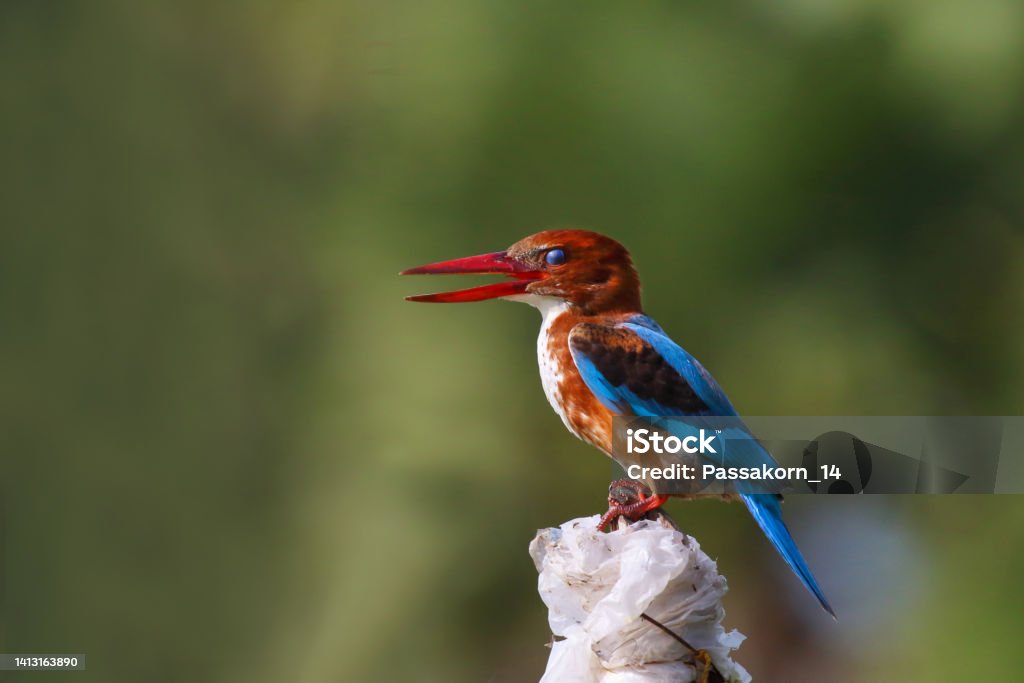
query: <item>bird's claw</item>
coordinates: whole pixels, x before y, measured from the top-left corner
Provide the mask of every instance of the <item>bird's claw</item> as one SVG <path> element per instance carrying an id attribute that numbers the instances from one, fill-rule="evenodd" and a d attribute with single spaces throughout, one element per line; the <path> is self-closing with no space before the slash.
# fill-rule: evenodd
<path id="1" fill-rule="evenodd" d="M 659 507 L 667 500 L 667 496 L 653 493 L 648 487 L 641 483 L 630 479 L 623 479 L 612 482 L 609 486 L 609 509 L 602 517 L 598 525 L 598 530 L 604 530 L 614 521 L 620 517 L 624 517 L 631 521 L 636 521 L 642 518 L 646 513 Z"/>

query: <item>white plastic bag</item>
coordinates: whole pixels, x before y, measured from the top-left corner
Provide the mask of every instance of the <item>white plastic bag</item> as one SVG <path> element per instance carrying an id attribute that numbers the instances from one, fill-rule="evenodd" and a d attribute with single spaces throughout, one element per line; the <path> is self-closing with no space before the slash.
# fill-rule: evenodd
<path id="1" fill-rule="evenodd" d="M 672 637 L 640 617 L 643 613 L 656 620 L 694 647 L 708 652 L 717 669 L 730 681 L 745 682 L 751 680 L 746 671 L 729 657 L 745 638 L 737 631 L 726 632 L 720 624 L 724 614 L 720 599 L 728 591 L 725 579 L 718 575 L 716 566 L 695 541 L 663 521 L 641 521 L 607 534 L 597 530 L 598 516 L 567 521 L 560 527 L 540 530 L 529 548 L 539 573 L 538 590 L 549 611 L 549 623 L 553 634 L 564 639 L 554 642 L 542 683 L 676 683 L 696 680 L 693 653 Z"/>

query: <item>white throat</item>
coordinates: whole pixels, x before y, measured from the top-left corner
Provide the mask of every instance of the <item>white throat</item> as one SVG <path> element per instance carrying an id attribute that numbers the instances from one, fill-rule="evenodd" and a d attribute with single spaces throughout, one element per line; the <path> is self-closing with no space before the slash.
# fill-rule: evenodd
<path id="1" fill-rule="evenodd" d="M 543 321 L 542 326 L 542 332 L 558 317 L 569 308 L 569 303 L 560 298 L 527 293 L 505 297 L 507 300 L 526 303 L 534 307 L 541 313 Z"/>
<path id="2" fill-rule="evenodd" d="M 537 341 L 537 357 L 543 389 L 548 402 L 570 431 L 579 436 L 567 418 L 563 405 L 561 386 L 563 375 L 562 370 L 549 343 L 549 332 L 551 327 L 558 318 L 569 309 L 569 303 L 559 298 L 529 294 L 506 297 L 507 299 L 526 303 L 538 309 L 542 316 L 542 323 Z"/>

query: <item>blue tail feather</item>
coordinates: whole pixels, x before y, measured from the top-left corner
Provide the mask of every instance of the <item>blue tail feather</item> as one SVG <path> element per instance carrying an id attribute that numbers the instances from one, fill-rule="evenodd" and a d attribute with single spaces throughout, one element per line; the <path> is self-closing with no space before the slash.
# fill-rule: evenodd
<path id="1" fill-rule="evenodd" d="M 796 574 L 807 589 L 814 594 L 823 608 L 835 619 L 835 613 L 818 585 L 782 519 L 780 501 L 777 496 L 769 494 L 742 495 L 742 497 L 750 512 L 772 544 Z"/>

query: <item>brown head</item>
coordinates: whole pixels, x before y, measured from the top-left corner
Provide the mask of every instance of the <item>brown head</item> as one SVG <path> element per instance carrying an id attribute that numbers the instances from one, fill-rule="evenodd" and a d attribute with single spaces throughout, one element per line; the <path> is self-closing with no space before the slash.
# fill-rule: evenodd
<path id="1" fill-rule="evenodd" d="M 534 297 L 544 297 L 565 301 L 588 315 L 641 311 L 639 280 L 628 251 L 616 241 L 598 233 L 581 230 L 548 230 L 526 237 L 504 251 L 442 262 L 407 270 L 401 274 L 484 273 L 506 274 L 513 280 L 453 292 L 407 297 L 410 301 L 455 303 L 500 298 L 529 301 Z"/>

